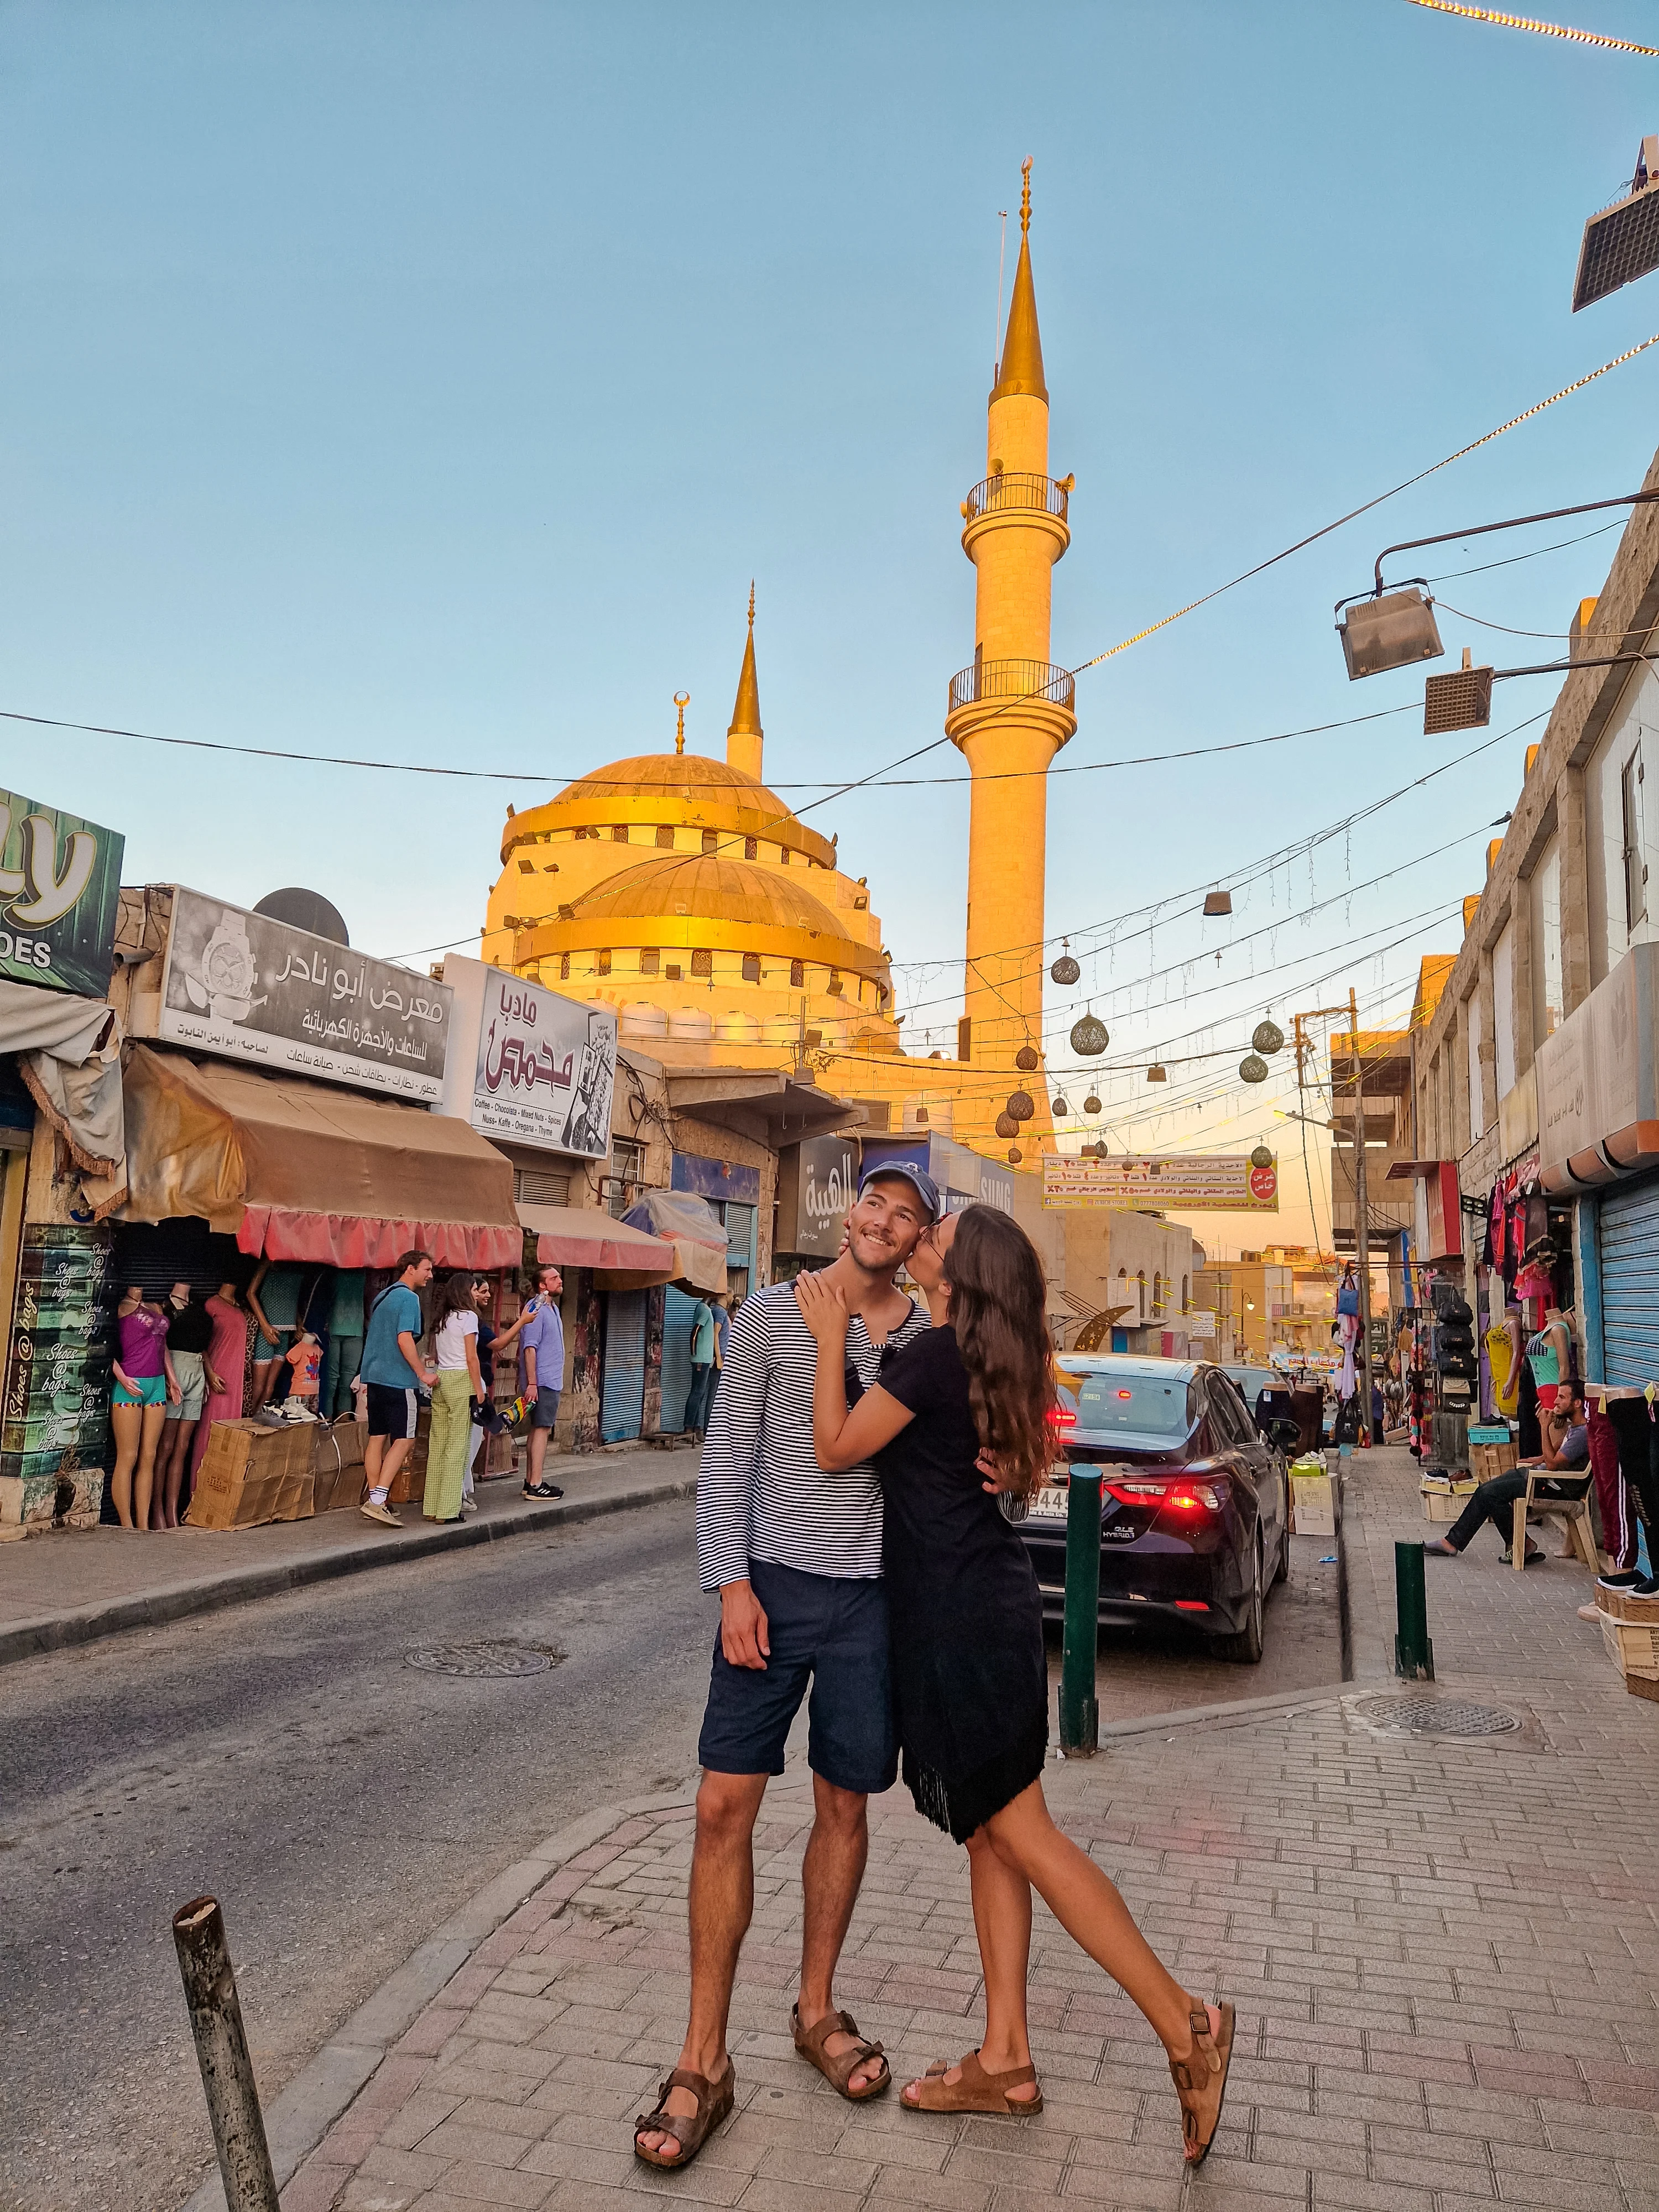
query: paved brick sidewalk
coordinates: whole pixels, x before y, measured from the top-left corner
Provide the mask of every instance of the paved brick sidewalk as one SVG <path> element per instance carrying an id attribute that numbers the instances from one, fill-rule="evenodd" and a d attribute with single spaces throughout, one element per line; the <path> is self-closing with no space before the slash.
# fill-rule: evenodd
<path id="1" fill-rule="evenodd" d="M 1191 1986 L 1236 1998 L 1241 2033 L 1223 2137 L 1200 2174 L 1182 2178 L 1176 2106 L 1160 2053 L 1129 2006 L 1038 1908 L 1031 2009 L 1048 2110 L 1030 2123 L 911 2117 L 890 2097 L 850 2108 L 792 2052 L 787 2026 L 799 1944 L 799 1863 L 810 1806 L 801 1769 L 769 1791 L 758 1844 L 758 1905 L 733 2008 L 740 2111 L 684 2175 L 655 2175 L 631 2158 L 628 2123 L 676 2054 L 686 2002 L 684 1892 L 691 1838 L 685 1806 L 632 1819 L 561 1869 L 488 1939 L 421 2016 L 283 2193 L 287 2212 L 478 2212 L 479 2206 L 628 2208 L 653 2195 L 762 2212 L 928 2205 L 999 2212 L 1064 2199 L 1106 2207 L 1321 2207 L 1456 2212 L 1496 2202 L 1600 2212 L 1659 2212 L 1659 1929 L 1654 1906 L 1659 1803 L 1659 1709 L 1627 1696 L 1575 1611 L 1589 1577 L 1562 1567 L 1510 1573 L 1492 1542 L 1430 1584 L 1442 1688 L 1501 1701 L 1528 1723 L 1520 1736 L 1480 1742 L 1392 1735 L 1367 1723 L 1360 1702 L 1373 1685 L 1194 1724 L 1138 1722 L 1093 1760 L 1050 1769 L 1055 1812 L 1121 1884 L 1150 1935 Z M 872 1859 L 839 1992 L 905 2075 L 973 2044 L 979 1982 L 963 1856 L 894 1793 L 873 1807 Z M 1348 1507 L 1356 1653 L 1386 1648 L 1375 1591 L 1392 1598 L 1392 1537 L 1420 1533 L 1410 1461 L 1387 1452 L 1362 1460 Z"/>

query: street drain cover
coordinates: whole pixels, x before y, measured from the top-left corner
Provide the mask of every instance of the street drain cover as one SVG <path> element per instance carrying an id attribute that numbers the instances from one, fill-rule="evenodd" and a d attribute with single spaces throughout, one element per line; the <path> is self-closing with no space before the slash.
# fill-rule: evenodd
<path id="1" fill-rule="evenodd" d="M 1375 1696 L 1358 1701 L 1353 1710 L 1371 1724 L 1409 1733 L 1470 1738 L 1492 1737 L 1520 1730 L 1522 1723 L 1518 1716 L 1503 1709 L 1469 1701 L 1408 1694 Z"/>
<path id="2" fill-rule="evenodd" d="M 465 1643 L 439 1643 L 416 1647 L 404 1653 L 404 1662 L 417 1669 L 456 1677 L 507 1678 L 533 1675 L 562 1663 L 567 1654 L 555 1647 L 528 1644 L 505 1638 L 493 1638 Z"/>

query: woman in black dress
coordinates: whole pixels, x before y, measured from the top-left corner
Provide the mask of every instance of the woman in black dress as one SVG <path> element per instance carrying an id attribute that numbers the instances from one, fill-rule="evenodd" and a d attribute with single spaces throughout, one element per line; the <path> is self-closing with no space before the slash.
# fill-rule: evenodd
<path id="1" fill-rule="evenodd" d="M 1186 2158 L 1195 2164 L 1207 2153 L 1219 2118 L 1233 2038 L 1233 2007 L 1205 2005 L 1182 1988 L 1152 1950 L 1106 1874 L 1052 1823 L 1040 1782 L 1047 1748 L 1048 1680 L 1039 1590 L 1022 1541 L 1000 1508 L 999 1491 L 1023 1498 L 1045 1475 L 1052 1454 L 1048 1415 L 1053 1402 L 1042 1270 L 1034 1248 L 1009 1215 L 978 1206 L 934 1224 L 908 1264 L 927 1293 L 936 1327 L 884 1361 L 878 1382 L 849 1409 L 845 1380 L 847 1314 L 837 1292 L 812 1274 L 796 1279 L 796 1297 L 817 1346 L 814 1407 L 814 1450 L 827 1472 L 874 1458 L 883 1477 L 892 1668 L 905 1778 L 920 1811 L 968 1846 L 974 1910 L 986 1984 L 987 2033 L 979 2050 L 907 2087 L 902 2099 L 908 2110 L 1036 2112 L 1042 2103 L 1030 2057 L 1025 2001 L 1034 1887 L 1073 1937 L 1126 1990 L 1164 2043 L 1182 2108 Z"/>

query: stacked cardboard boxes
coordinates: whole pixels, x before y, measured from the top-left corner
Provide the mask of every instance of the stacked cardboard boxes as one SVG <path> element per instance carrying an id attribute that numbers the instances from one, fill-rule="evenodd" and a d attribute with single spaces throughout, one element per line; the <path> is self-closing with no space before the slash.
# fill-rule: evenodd
<path id="1" fill-rule="evenodd" d="M 1628 1692 L 1659 1704 L 1659 1597 L 1639 1597 L 1630 1593 L 1597 1589 L 1596 1600 L 1604 1644 Z"/>
<path id="2" fill-rule="evenodd" d="M 297 1424 L 272 1428 L 246 1419 L 215 1422 L 192 1490 L 185 1522 L 191 1527 L 219 1530 L 253 1527 L 265 1522 L 311 1517 L 314 1510 L 313 1456 L 316 1431 L 310 1424 Z"/>

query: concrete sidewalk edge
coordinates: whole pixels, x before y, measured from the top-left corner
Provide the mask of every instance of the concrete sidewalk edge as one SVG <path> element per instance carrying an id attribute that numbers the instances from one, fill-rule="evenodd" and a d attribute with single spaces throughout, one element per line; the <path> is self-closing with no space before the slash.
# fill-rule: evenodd
<path id="1" fill-rule="evenodd" d="M 210 1577 L 75 1611 L 18 1622 L 0 1631 L 0 1665 L 103 1638 L 133 1628 L 158 1626 L 225 1607 L 455 1548 L 461 1548 L 575 1523 L 659 1502 L 696 1495 L 696 1474 L 677 1475 L 600 1498 L 526 1506 L 522 1512 L 432 1528 L 408 1529 L 381 1542 L 343 1544 L 307 1557 Z"/>
<path id="2" fill-rule="evenodd" d="M 534 1851 L 493 1879 L 421 1944 L 343 2024 L 265 2109 L 264 2118 L 273 2169 L 281 2189 L 369 2081 L 390 2050 L 478 1948 L 552 1874 L 632 1817 L 686 1804 L 695 1793 L 689 1784 L 679 1791 L 643 1796 L 593 1810 L 544 1840 Z M 222 2179 L 216 2170 L 204 2179 L 180 2212 L 227 2212 Z"/>

